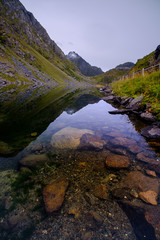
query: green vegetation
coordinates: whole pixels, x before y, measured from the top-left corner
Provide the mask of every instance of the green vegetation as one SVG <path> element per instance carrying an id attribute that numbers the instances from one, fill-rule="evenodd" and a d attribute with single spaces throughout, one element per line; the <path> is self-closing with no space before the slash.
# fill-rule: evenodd
<path id="1" fill-rule="evenodd" d="M 114 82 L 112 81 L 116 80 L 124 75 L 126 75 L 127 74 L 129 70 L 122 69 L 118 69 L 114 68 L 116 69 L 112 69 L 108 71 L 103 74 L 102 74 L 94 77 L 92 78 L 96 80 L 98 84 L 104 84 Z"/>
<path id="2" fill-rule="evenodd" d="M 157 115 L 158 119 L 160 119 L 160 71 L 156 72 L 155 72 L 149 75 L 144 76 L 143 78 L 141 77 L 125 80 L 120 80 L 116 82 L 115 81 L 112 85 L 113 90 L 116 95 L 130 97 L 135 97 L 139 96 L 143 94 L 144 98 L 143 100 L 143 104 L 149 103 L 151 108 L 151 111 L 155 114 Z"/>
<path id="3" fill-rule="evenodd" d="M 139 59 L 130 72 L 130 73 L 137 72 L 142 70 L 142 68 L 147 68 L 153 65 L 154 65 L 154 50 L 153 52 L 147 55 L 141 59 Z"/>

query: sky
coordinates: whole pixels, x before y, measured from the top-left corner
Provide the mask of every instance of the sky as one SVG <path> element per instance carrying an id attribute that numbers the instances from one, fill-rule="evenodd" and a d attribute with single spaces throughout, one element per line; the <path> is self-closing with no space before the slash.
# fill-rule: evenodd
<path id="1" fill-rule="evenodd" d="M 160 17 L 160 0 L 44 0 L 20 0 L 27 10 L 33 13 L 35 17 L 47 31 L 49 35 L 57 44 L 62 50 L 66 54 L 71 51 L 75 51 L 77 53 L 93 66 L 101 67 L 104 72 L 122 63 L 130 61 L 136 63 L 137 60 L 155 50 L 160 43 L 160 33 L 159 29 Z"/>

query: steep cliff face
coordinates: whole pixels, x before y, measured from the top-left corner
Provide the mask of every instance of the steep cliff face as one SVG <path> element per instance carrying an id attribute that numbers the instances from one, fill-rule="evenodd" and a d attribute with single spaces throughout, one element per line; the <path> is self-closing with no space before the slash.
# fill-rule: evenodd
<path id="1" fill-rule="evenodd" d="M 17 86 L 23 85 L 30 85 L 39 86 L 47 84 L 54 86 L 58 84 L 66 84 L 79 82 L 84 80 L 84 78 L 80 73 L 74 64 L 67 60 L 63 52 L 49 36 L 47 32 L 35 18 L 32 13 L 28 12 L 19 0 L 0 0 L 0 92 L 1 96 L 10 92 L 11 89 L 13 96 L 13 84 Z M 17 87 L 16 94 L 18 94 L 20 90 Z"/>
<path id="2" fill-rule="evenodd" d="M 93 66 L 92 66 L 76 53 L 74 52 L 69 52 L 67 56 L 66 55 L 67 59 L 68 59 L 74 63 L 75 63 L 78 68 L 83 75 L 88 76 L 93 76 L 98 75 L 103 73 L 103 72 L 100 68 Z"/>
<path id="3" fill-rule="evenodd" d="M 29 44 L 35 47 L 38 51 L 38 47 L 39 47 L 47 52 L 50 56 L 51 57 L 53 53 L 54 53 L 58 54 L 61 58 L 65 58 L 64 54 L 54 41 L 50 39 L 50 38 L 46 31 L 41 25 L 34 17 L 32 13 L 28 12 L 25 8 L 20 2 L 19 0 L 1 0 L 1 6 L 0 10 L 1 20 L 1 29 L 4 29 L 3 30 L 2 34 L 5 31 L 14 35 L 18 35 Z"/>

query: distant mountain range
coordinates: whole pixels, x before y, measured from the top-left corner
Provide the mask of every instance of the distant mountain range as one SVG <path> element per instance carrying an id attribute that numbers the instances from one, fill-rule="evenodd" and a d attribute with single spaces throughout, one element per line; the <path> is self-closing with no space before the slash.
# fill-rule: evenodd
<path id="1" fill-rule="evenodd" d="M 126 62 L 126 63 L 121 64 L 112 69 L 111 69 L 104 73 L 98 76 L 95 76 L 94 79 L 99 83 L 110 83 L 115 80 L 116 80 L 120 77 L 125 75 L 129 73 L 129 71 L 133 68 L 134 64 L 135 63 L 130 62 Z"/>
<path id="2" fill-rule="evenodd" d="M 75 64 L 82 74 L 86 76 L 93 76 L 98 75 L 103 73 L 103 71 L 99 68 L 95 66 L 91 66 L 88 62 L 86 62 L 83 58 L 73 51 L 71 52 L 69 52 L 67 56 L 66 54 L 67 59 L 68 59 Z"/>

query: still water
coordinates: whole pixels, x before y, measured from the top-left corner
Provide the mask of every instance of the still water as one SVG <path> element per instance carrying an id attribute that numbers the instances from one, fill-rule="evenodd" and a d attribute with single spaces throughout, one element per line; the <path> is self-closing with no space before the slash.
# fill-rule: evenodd
<path id="1" fill-rule="evenodd" d="M 159 156 L 144 138 L 139 134 L 140 128 L 146 125 L 132 116 L 122 115 L 112 115 L 107 112 L 116 109 L 106 102 L 100 99 L 99 93 L 77 90 L 73 92 L 63 91 L 63 96 L 51 101 L 36 114 L 33 114 L 36 109 L 36 105 L 28 118 L 21 113 L 17 119 L 22 119 L 15 123 L 15 128 L 17 132 L 17 139 L 12 125 L 4 124 L 1 137 L 1 151 L 0 164 L 1 174 L 0 178 L 1 182 L 1 223 L 0 227 L 2 239 L 102 239 L 159 239 L 159 231 L 155 230 L 157 226 L 156 219 L 159 212 L 159 178 L 157 173 L 159 168 Z M 46 200 L 44 188 L 51 184 L 56 189 L 51 198 Z M 63 201 L 59 200 L 56 211 L 52 211 L 52 205 L 56 205 L 52 199 L 58 194 L 63 195 Z M 147 202 L 144 196 L 149 190 L 152 195 Z M 67 186 L 63 193 L 58 193 L 63 186 Z M 13 129 L 9 139 L 8 129 Z M 8 137 L 4 136 L 7 131 Z M 18 126 L 19 121 L 22 125 Z"/>

